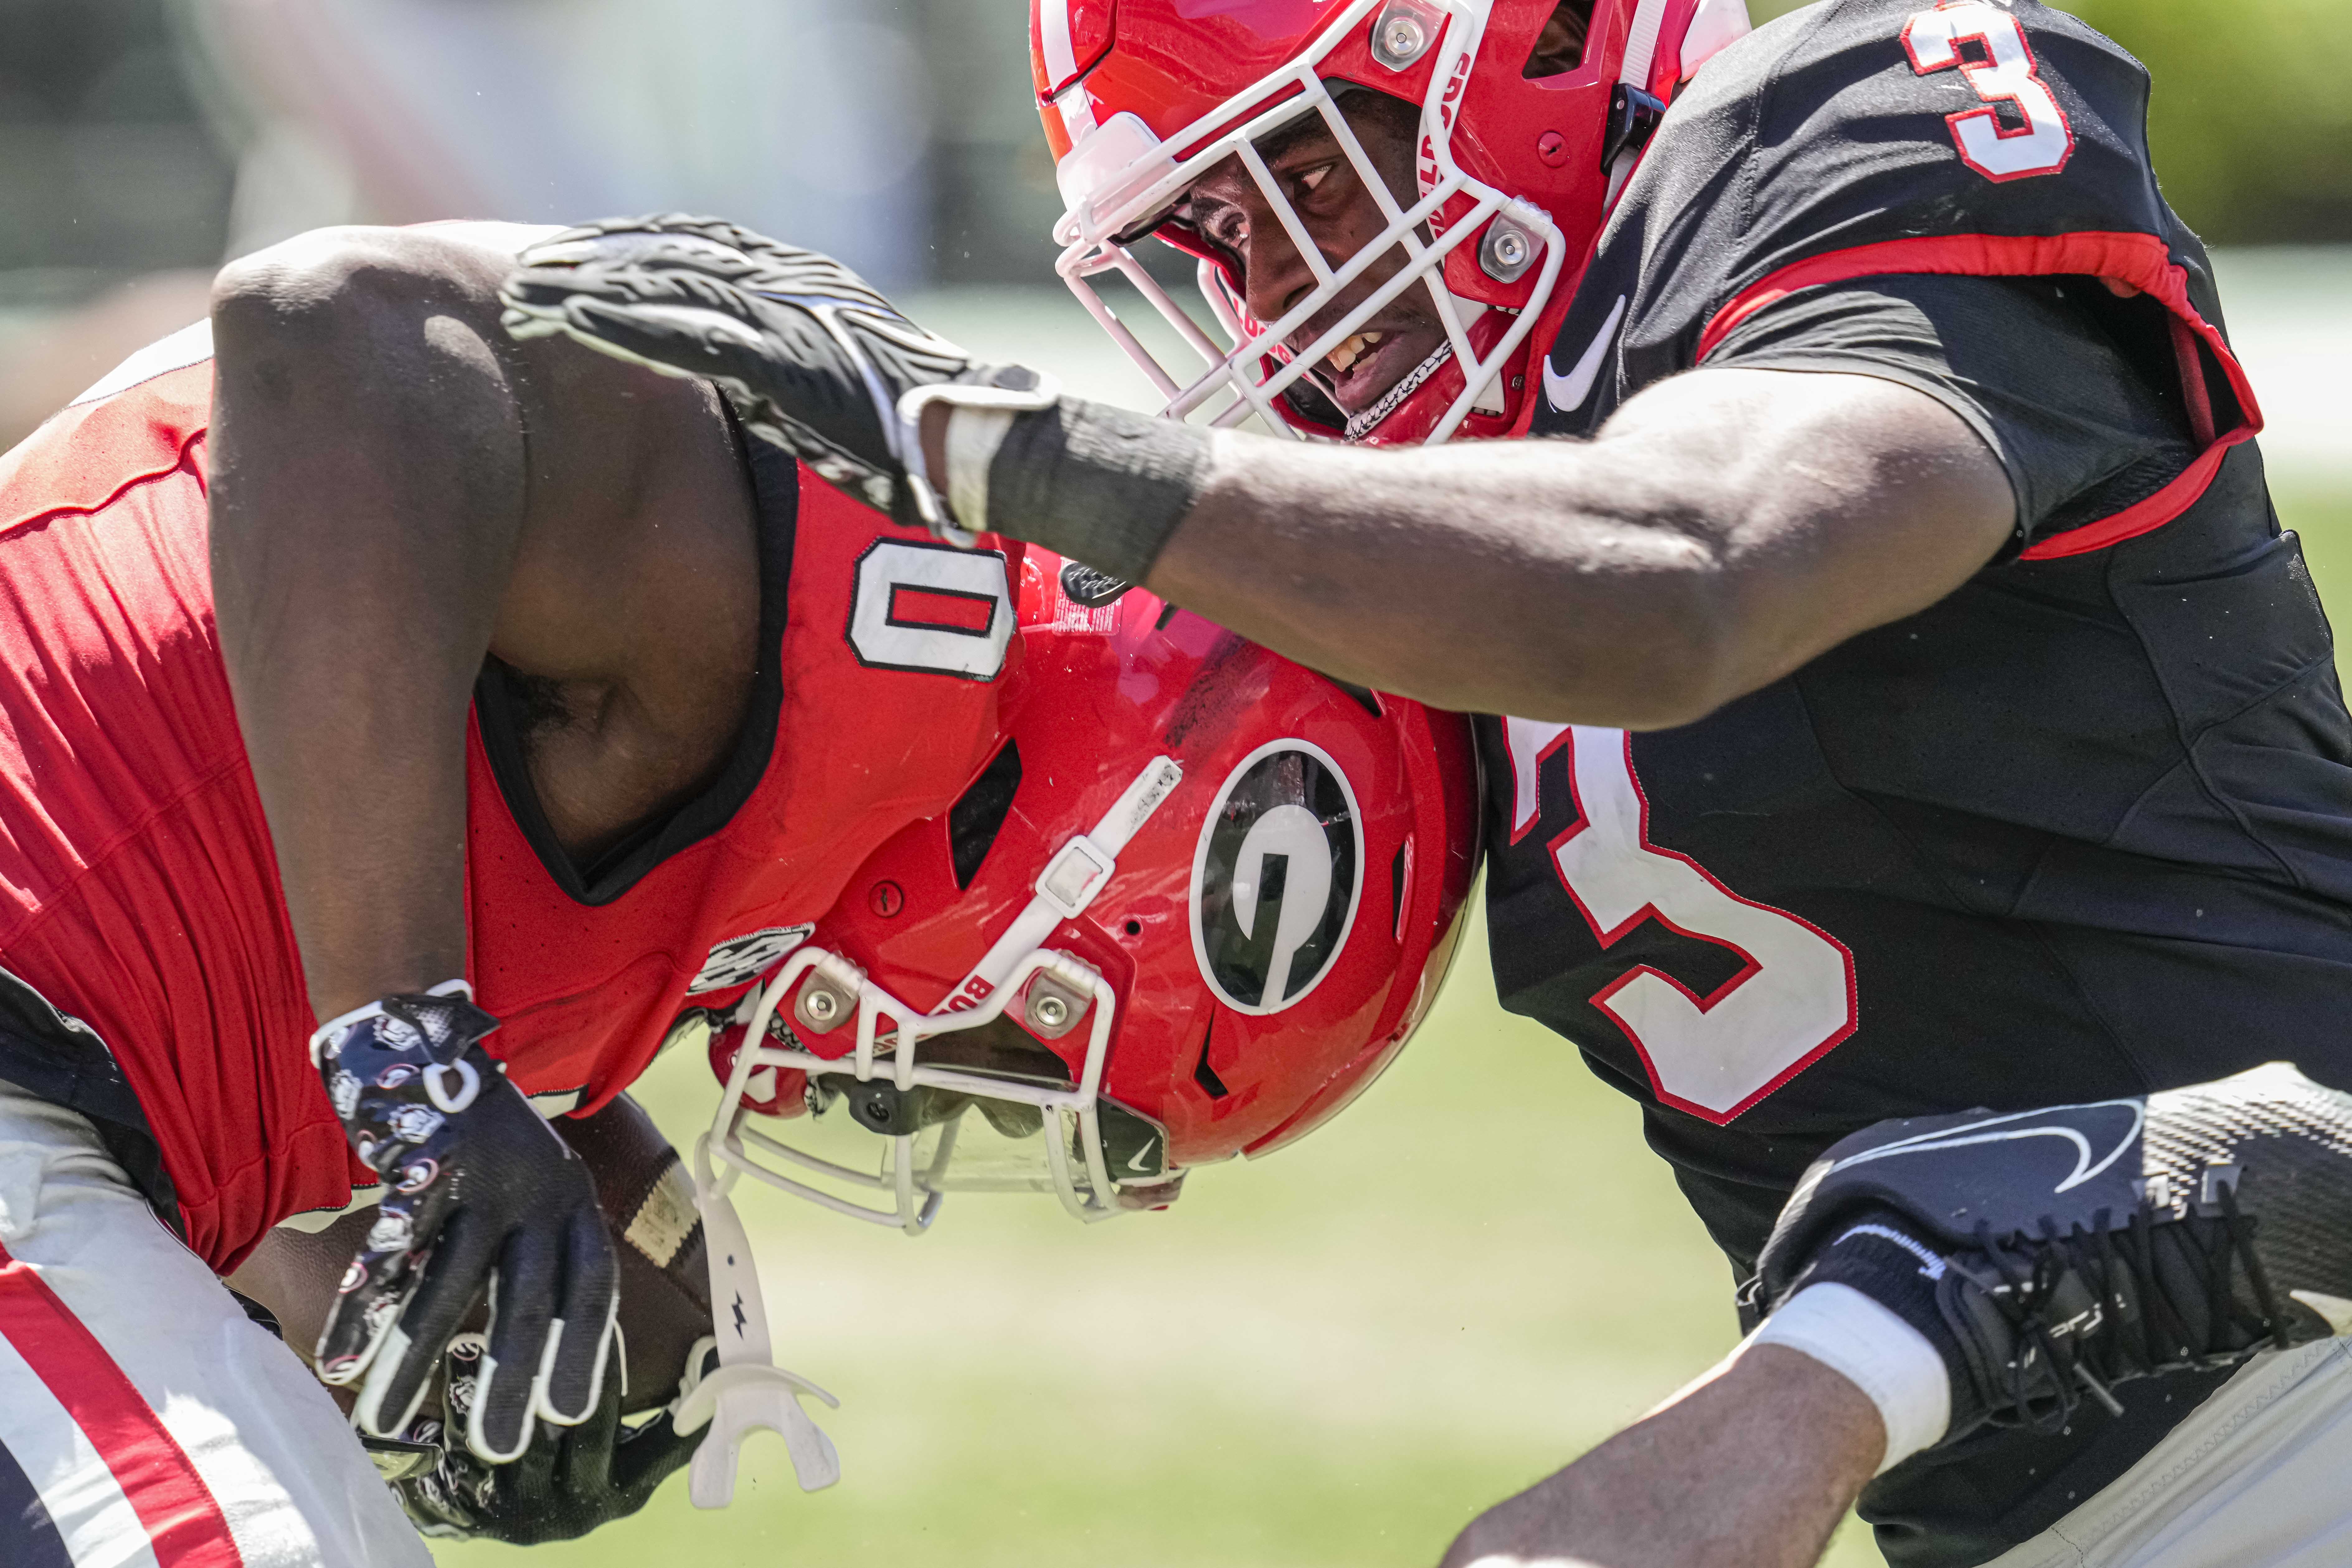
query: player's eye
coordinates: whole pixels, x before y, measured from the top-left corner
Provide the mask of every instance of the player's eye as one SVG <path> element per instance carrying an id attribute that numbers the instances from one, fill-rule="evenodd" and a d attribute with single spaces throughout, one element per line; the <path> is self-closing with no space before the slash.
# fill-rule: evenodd
<path id="1" fill-rule="evenodd" d="M 1336 160 L 1311 168 L 1295 176 L 1295 181 L 1301 194 L 1311 195 L 1323 185 L 1337 168 L 1338 164 Z"/>

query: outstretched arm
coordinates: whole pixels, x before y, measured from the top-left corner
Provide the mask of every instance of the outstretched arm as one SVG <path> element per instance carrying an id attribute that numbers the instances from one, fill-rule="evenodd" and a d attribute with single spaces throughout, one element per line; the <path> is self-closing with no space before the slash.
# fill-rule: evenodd
<path id="1" fill-rule="evenodd" d="M 1875 1468 L 1885 1443 L 1877 1408 L 1844 1376 L 1801 1352 L 1776 1345 L 1755 1345 L 1706 1375 L 1654 1411 L 1551 1477 L 1483 1512 L 1452 1543 L 1440 1568 L 1810 1568 Z"/>
<path id="2" fill-rule="evenodd" d="M 1235 436 L 1217 437 L 1204 487 L 1151 567 L 1153 591 L 1319 669 L 1456 710 L 1643 729 L 1684 723 L 1782 676 L 1858 632 L 1927 607 L 1987 563 L 2010 533 L 2014 506 L 2001 465 L 1958 416 L 1921 393 L 1864 374 L 1706 369 L 1672 379 L 1633 399 L 1590 442 L 1464 443 L 1434 449 L 1369 451 Z"/>

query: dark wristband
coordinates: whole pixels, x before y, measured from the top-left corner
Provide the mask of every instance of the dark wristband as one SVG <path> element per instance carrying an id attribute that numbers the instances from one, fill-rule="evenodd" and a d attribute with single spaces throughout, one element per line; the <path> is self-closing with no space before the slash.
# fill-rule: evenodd
<path id="1" fill-rule="evenodd" d="M 1203 487 L 1210 464 L 1210 433 L 1202 428 L 1074 398 L 1063 398 L 1054 408 L 1017 416 L 989 466 L 987 514 L 989 530 L 1038 544 L 1129 582 L 1140 583 Z"/>

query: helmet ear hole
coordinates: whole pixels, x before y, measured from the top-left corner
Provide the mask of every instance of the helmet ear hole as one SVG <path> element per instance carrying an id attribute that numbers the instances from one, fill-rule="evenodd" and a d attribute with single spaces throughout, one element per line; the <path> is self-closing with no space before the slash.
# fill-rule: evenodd
<path id="1" fill-rule="evenodd" d="M 1520 73 L 1525 79 L 1538 79 L 1564 74 L 1579 68 L 1582 62 L 1595 0 L 1560 0 L 1543 26 Z"/>
<path id="2" fill-rule="evenodd" d="M 952 872 L 958 889 L 969 889 L 1002 827 L 1021 784 L 1022 767 L 1016 744 L 1009 741 L 949 810 L 948 822 Z"/>

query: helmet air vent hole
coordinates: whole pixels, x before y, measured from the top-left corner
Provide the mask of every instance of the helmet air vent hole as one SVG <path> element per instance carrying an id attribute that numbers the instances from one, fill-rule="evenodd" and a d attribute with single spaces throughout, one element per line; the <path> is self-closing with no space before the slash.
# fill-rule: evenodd
<path id="1" fill-rule="evenodd" d="M 1009 741 L 950 809 L 948 824 L 952 870 L 959 889 L 967 889 L 974 879 L 1009 813 L 1023 775 L 1016 744 Z"/>
<path id="2" fill-rule="evenodd" d="M 1324 677 L 1345 693 L 1375 720 L 1382 717 L 1382 710 L 1376 694 L 1367 688 L 1328 676 Z"/>
<path id="3" fill-rule="evenodd" d="M 1141 922 L 1136 920 L 1129 920 L 1124 924 L 1125 934 L 1130 938 L 1139 936 L 1143 929 Z"/>
<path id="4" fill-rule="evenodd" d="M 1213 1016 L 1211 1025 L 1204 1030 L 1200 1058 L 1193 1075 L 1195 1081 L 1213 1100 L 1225 1099 L 1230 1091 L 1210 1065 L 1209 1053 L 1213 1032 Z"/>
<path id="5" fill-rule="evenodd" d="M 1412 891 L 1413 863 L 1412 839 L 1409 836 L 1398 850 L 1391 866 L 1392 900 L 1391 907 L 1395 913 L 1396 941 L 1402 942 L 1408 905 Z"/>
<path id="6" fill-rule="evenodd" d="M 1582 62 L 1594 0 L 1560 0 L 1539 34 L 1522 71 L 1523 79 L 1536 79 L 1560 75 L 1577 68 Z"/>

